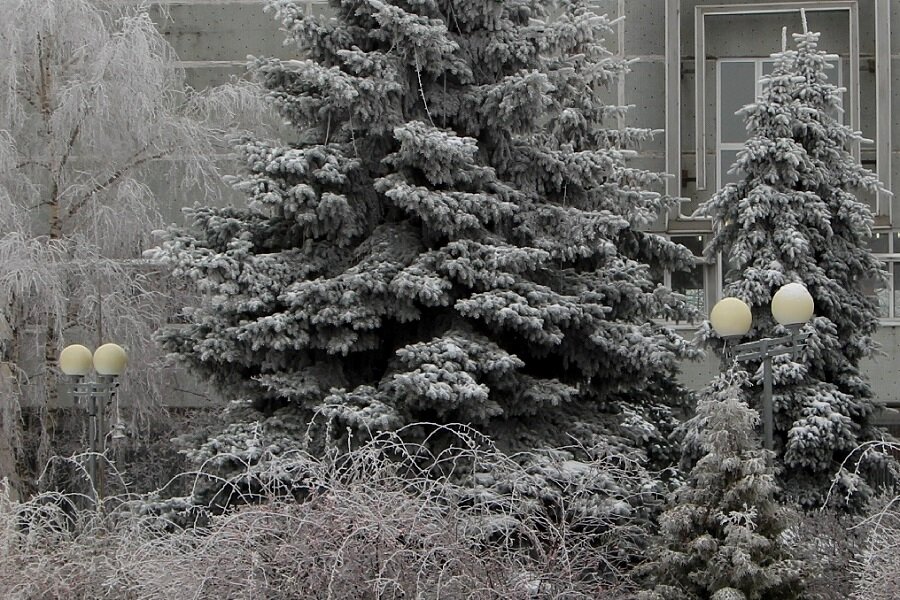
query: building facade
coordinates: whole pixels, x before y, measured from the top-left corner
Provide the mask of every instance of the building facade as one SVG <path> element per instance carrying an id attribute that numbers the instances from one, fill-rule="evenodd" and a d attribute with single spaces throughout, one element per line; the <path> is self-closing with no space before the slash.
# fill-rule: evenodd
<path id="1" fill-rule="evenodd" d="M 781 50 L 783 26 L 790 32 L 802 31 L 801 9 L 805 10 L 810 30 L 822 32 L 820 47 L 836 56 L 831 74 L 846 90 L 843 97 L 843 121 L 872 141 L 853 150 L 860 161 L 878 174 L 887 189 L 900 192 L 900 127 L 891 116 L 900 113 L 900 4 L 893 0 L 835 0 L 764 2 L 748 0 L 597 0 L 597 11 L 620 19 L 606 47 L 633 62 L 630 72 L 609 91 L 608 101 L 632 106 L 625 124 L 658 129 L 660 133 L 642 148 L 638 166 L 670 174 L 665 192 L 685 200 L 659 219 L 655 229 L 693 249 L 699 258 L 710 235 L 710 221 L 692 216 L 695 208 L 734 176 L 727 172 L 746 137 L 742 121 L 733 112 L 756 98 L 759 77 L 772 67 L 771 54 Z M 155 3 L 152 14 L 181 59 L 190 85 L 199 89 L 244 74 L 247 55 L 292 57 L 293 50 L 282 45 L 282 36 L 271 15 L 263 12 L 263 0 L 175 0 Z M 882 310 L 882 323 L 877 336 L 884 354 L 866 363 L 864 369 L 881 401 L 900 408 L 900 276 L 900 197 L 899 193 L 867 198 L 876 216 L 876 233 L 871 246 L 892 273 L 887 285 L 870 288 Z M 700 261 L 692 273 L 666 273 L 664 282 L 685 295 L 705 313 L 721 297 L 723 270 L 721 260 Z M 718 368 L 713 357 L 704 362 L 684 364 L 684 381 L 694 389 L 707 382 Z M 325 3 L 312 0 L 306 3 L 309 12 L 326 12 Z M 172 220 L 178 219 L 177 199 L 172 198 Z M 691 326 L 674 324 L 689 338 Z"/>

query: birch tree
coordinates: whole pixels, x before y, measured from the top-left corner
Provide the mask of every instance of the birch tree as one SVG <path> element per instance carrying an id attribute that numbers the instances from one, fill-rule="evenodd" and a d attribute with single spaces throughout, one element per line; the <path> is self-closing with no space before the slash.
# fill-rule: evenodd
<path id="1" fill-rule="evenodd" d="M 151 231 L 162 225 L 160 203 L 147 183 L 152 172 L 161 168 L 172 185 L 205 197 L 214 192 L 216 150 L 224 132 L 213 124 L 236 116 L 242 104 L 253 101 L 252 87 L 239 85 L 199 95 L 186 87 L 174 51 L 158 31 L 145 6 L 125 6 L 88 0 L 0 0 L 0 133 L 0 359 L 4 376 L 0 471 L 21 489 L 23 472 L 41 465 L 52 452 L 57 382 L 55 363 L 63 345 L 77 342 L 92 346 L 112 339 L 125 346 L 132 358 L 122 389 L 134 403 L 148 403 L 161 390 L 151 332 L 170 314 L 166 290 L 158 273 L 141 265 L 138 259 Z M 23 450 L 21 409 L 24 405 L 38 408 L 39 452 L 29 455 Z"/>

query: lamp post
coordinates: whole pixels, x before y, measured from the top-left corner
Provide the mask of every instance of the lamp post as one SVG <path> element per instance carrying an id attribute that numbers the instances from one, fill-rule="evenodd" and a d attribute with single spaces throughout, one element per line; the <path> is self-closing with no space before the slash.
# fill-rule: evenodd
<path id="1" fill-rule="evenodd" d="M 124 371 L 127 361 L 126 353 L 118 344 L 108 343 L 99 347 L 93 353 L 85 346 L 76 344 L 65 347 L 59 356 L 59 366 L 63 373 L 68 377 L 76 403 L 81 405 L 88 417 L 89 452 L 88 463 L 88 474 L 90 481 L 90 494 L 95 503 L 103 496 L 103 478 L 98 469 L 97 455 L 105 435 L 104 413 L 114 397 L 118 384 L 118 378 Z M 96 372 L 96 376 L 92 381 L 87 379 L 92 369 Z"/>
<path id="2" fill-rule="evenodd" d="M 772 314 L 776 321 L 791 331 L 788 335 L 766 338 L 729 347 L 730 343 L 747 334 L 752 324 L 751 310 L 747 304 L 738 298 L 724 298 L 715 305 L 710 313 L 710 321 L 713 328 L 726 342 L 726 357 L 732 357 L 735 362 L 763 360 L 763 442 L 766 449 L 773 449 L 774 437 L 772 357 L 784 354 L 794 355 L 802 348 L 810 333 L 799 333 L 800 328 L 812 317 L 814 310 L 814 301 L 806 288 L 801 283 L 789 283 L 779 289 L 772 298 L 771 307 Z"/>

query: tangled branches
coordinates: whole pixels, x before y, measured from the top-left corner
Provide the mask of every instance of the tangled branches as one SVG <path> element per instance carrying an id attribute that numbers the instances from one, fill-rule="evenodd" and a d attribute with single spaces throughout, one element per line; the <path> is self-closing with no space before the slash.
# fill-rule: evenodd
<path id="1" fill-rule="evenodd" d="M 133 600 L 156 598 L 325 598 L 345 600 L 419 598 L 617 598 L 627 590 L 623 567 L 639 553 L 644 535 L 635 505 L 648 501 L 647 474 L 626 458 L 604 454 L 602 449 L 570 448 L 535 455 L 507 457 L 466 427 L 441 428 L 455 437 L 453 448 L 436 455 L 402 442 L 396 434 L 380 436 L 357 450 L 315 458 L 300 452 L 268 461 L 265 472 L 249 470 L 229 486 L 233 493 L 253 489 L 246 505 L 218 514 L 190 506 L 196 526 L 176 526 L 177 507 L 189 508 L 183 501 L 137 499 L 126 494 L 105 500 L 102 510 L 76 509 L 71 497 L 43 495 L 25 503 L 0 498 L 0 597 L 20 599 L 86 598 L 111 597 Z M 612 495 L 601 490 L 633 490 L 634 496 Z M 477 483 L 486 476 L 493 478 L 490 488 Z M 198 486 L 207 475 L 194 473 Z M 572 461 L 577 452 L 590 459 Z"/>

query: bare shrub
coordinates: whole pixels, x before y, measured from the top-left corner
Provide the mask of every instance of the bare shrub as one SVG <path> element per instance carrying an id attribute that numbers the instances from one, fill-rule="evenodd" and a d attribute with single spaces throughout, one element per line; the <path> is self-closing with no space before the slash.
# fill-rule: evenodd
<path id="1" fill-rule="evenodd" d="M 78 510 L 75 506 L 76 499 L 55 493 L 40 494 L 24 504 L 10 500 L 8 488 L 4 486 L 0 499 L 0 596 L 13 600 L 29 600 L 67 598 L 75 600 L 105 597 L 128 597 L 117 592 L 114 575 L 119 567 L 120 559 L 117 552 L 127 535 L 123 530 L 109 528 L 107 521 L 102 514 Z"/>
<path id="2" fill-rule="evenodd" d="M 880 572 L 880 555 L 887 533 L 873 528 L 885 506 L 889 506 L 897 480 L 897 464 L 891 457 L 897 454 L 897 445 L 886 441 L 871 441 L 860 445 L 845 457 L 820 508 L 811 512 L 794 512 L 792 527 L 783 534 L 798 559 L 803 562 L 804 600 L 827 600 L 897 598 L 900 592 L 896 586 L 884 596 L 871 595 L 872 575 Z M 854 504 L 860 482 L 865 480 L 875 483 L 875 491 L 881 494 L 868 503 L 868 514 L 847 514 L 843 508 Z M 900 542 L 900 535 L 894 542 Z"/>
<path id="3" fill-rule="evenodd" d="M 865 543 L 853 566 L 854 583 L 851 598 L 858 600 L 894 600 L 900 596 L 900 504 L 900 497 L 893 497 L 879 502 L 880 506 L 861 525 L 867 529 Z"/>
<path id="4" fill-rule="evenodd" d="M 801 561 L 805 590 L 803 600 L 844 600 L 850 596 L 854 583 L 854 566 L 865 537 L 864 530 L 859 527 L 860 518 L 832 509 L 823 509 L 811 512 L 794 512 L 792 516 L 793 524 L 784 536 L 797 559 Z"/>
<path id="5" fill-rule="evenodd" d="M 900 497 L 898 493 L 897 482 L 900 475 L 896 472 L 897 462 L 892 462 L 883 478 L 887 484 L 882 490 L 883 495 L 872 502 L 867 517 L 857 525 L 856 529 L 864 534 L 864 542 L 858 555 L 852 564 L 853 586 L 851 598 L 858 600 L 893 600 L 900 597 Z M 896 456 L 900 455 L 900 442 L 871 442 L 857 448 L 854 452 L 861 453 L 879 451 L 885 454 Z"/>
<path id="6" fill-rule="evenodd" d="M 805 515 L 791 532 L 805 562 L 809 599 L 814 600 L 836 600 L 846 598 L 861 600 L 892 600 L 900 597 L 900 507 L 898 462 L 894 459 L 900 454 L 900 444 L 887 440 L 877 440 L 861 444 L 845 458 L 819 511 Z M 870 466 L 866 478 L 876 483 L 877 496 L 870 500 L 864 514 L 838 517 L 829 508 L 849 503 L 850 496 L 856 493 L 863 463 Z"/>
<path id="7" fill-rule="evenodd" d="M 116 597 L 121 599 L 318 598 L 328 599 L 480 598 L 621 598 L 628 590 L 624 568 L 640 549 L 643 532 L 628 505 L 648 498 L 605 497 L 595 491 L 595 482 L 617 482 L 616 489 L 640 489 L 647 476 L 631 461 L 599 452 L 574 473 L 566 459 L 580 447 L 544 453 L 550 459 L 536 462 L 502 455 L 463 428 L 453 431 L 459 444 L 451 453 L 429 454 L 420 446 L 406 445 L 393 435 L 379 437 L 354 452 L 334 452 L 321 460 L 299 452 L 267 462 L 267 471 L 244 474 L 255 481 L 253 500 L 268 499 L 217 515 L 204 514 L 203 527 L 178 528 L 151 502 L 126 495 L 107 499 L 98 511 L 76 510 L 77 498 L 44 495 L 23 503 L 0 495 L 0 597 L 14 599 L 35 599 Z M 565 500 L 547 503 L 533 486 L 535 471 L 521 464 L 542 464 L 542 478 L 555 464 Z M 500 494 L 482 487 L 461 484 L 487 472 L 511 482 L 508 493 Z M 618 510 L 584 510 L 584 506 L 605 504 Z"/>

